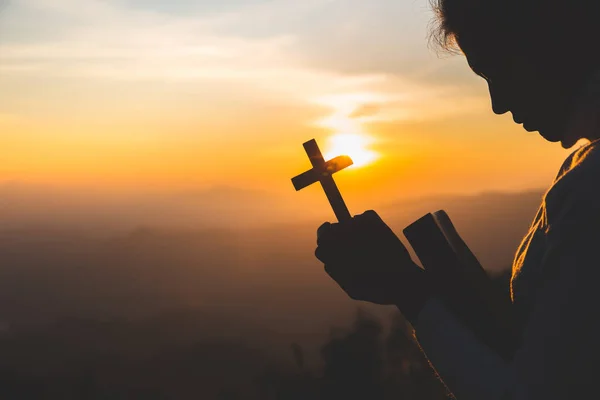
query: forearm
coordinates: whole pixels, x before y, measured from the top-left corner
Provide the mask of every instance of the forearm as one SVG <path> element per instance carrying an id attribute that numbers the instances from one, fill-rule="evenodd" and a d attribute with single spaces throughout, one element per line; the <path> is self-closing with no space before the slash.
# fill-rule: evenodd
<path id="1" fill-rule="evenodd" d="M 499 355 L 484 344 L 449 311 L 439 299 L 432 298 L 426 304 L 419 314 L 415 325 L 415 335 L 421 348 L 442 380 L 458 400 L 503 399 L 510 398 L 511 389 L 514 385 L 514 369 L 502 359 Z"/>

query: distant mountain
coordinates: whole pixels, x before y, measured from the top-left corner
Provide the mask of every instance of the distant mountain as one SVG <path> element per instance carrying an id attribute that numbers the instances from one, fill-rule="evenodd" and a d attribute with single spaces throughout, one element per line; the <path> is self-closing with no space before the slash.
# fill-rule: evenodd
<path id="1" fill-rule="evenodd" d="M 96 217 L 100 225 L 95 225 L 94 218 L 75 226 L 62 223 L 64 214 L 58 214 L 54 221 L 47 215 L 38 228 L 33 218 L 20 226 L 15 218 L 10 225 L 0 224 L 0 317 L 0 325 L 39 319 L 51 319 L 64 315 L 98 315 L 141 316 L 179 307 L 199 307 L 233 314 L 256 315 L 256 322 L 288 327 L 290 331 L 310 331 L 344 315 L 340 310 L 350 311 L 348 299 L 324 273 L 314 254 L 316 229 L 322 221 L 310 220 L 304 223 L 268 224 L 262 227 L 225 225 L 221 227 L 198 228 L 159 223 L 98 236 L 96 231 L 103 228 L 101 215 Z M 515 250 L 527 230 L 541 199 L 542 191 L 519 193 L 490 193 L 474 196 L 449 196 L 393 203 L 378 210 L 386 222 L 400 235 L 403 228 L 426 213 L 443 208 L 448 212 L 463 237 L 489 272 L 496 273 L 510 268 Z M 237 191 L 216 191 L 213 196 L 230 198 Z M 191 203 L 196 196 L 204 197 L 204 192 L 187 197 Z M 53 227 L 43 227 L 48 220 L 53 222 Z M 312 325 L 305 325 L 305 318 L 312 320 Z M 9 206 L 18 210 L 17 201 Z M 20 212 L 25 213 L 31 202 Z"/>
<path id="2" fill-rule="evenodd" d="M 60 187 L 14 183 L 0 185 L 0 229 L 71 229 L 86 230 L 97 235 L 118 232 L 122 233 L 141 227 L 198 229 L 220 227 L 235 228 L 243 226 L 254 227 L 284 219 L 289 215 L 296 215 L 284 200 L 267 192 L 222 186 L 191 190 L 141 189 L 106 189 L 82 187 Z"/>
<path id="3" fill-rule="evenodd" d="M 492 192 L 466 196 L 452 196 L 430 197 L 391 204 L 382 208 L 381 213 L 390 223 L 394 227 L 400 231 L 411 223 L 427 213 L 444 209 L 449 215 L 460 234 L 488 270 L 494 272 L 509 268 L 512 264 L 514 253 L 528 229 L 541 203 L 545 191 L 539 190 L 530 191 L 513 193 Z"/>

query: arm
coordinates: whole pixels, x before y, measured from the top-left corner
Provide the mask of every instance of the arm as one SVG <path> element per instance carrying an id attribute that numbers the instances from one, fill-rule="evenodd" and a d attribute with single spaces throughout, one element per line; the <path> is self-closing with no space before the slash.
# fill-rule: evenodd
<path id="1" fill-rule="evenodd" d="M 599 368 L 593 364 L 600 356 L 600 323 L 595 316 L 600 305 L 600 292 L 596 287 L 600 277 L 600 260 L 595 248 L 600 242 L 600 234 L 589 232 L 585 235 L 578 235 L 578 240 L 563 241 L 562 245 L 552 247 L 546 258 L 543 277 L 537 290 L 536 301 L 523 337 L 523 342 L 512 363 L 505 362 L 494 352 L 484 345 L 449 312 L 440 301 L 433 299 L 423 308 L 416 325 L 416 336 L 423 350 L 444 382 L 459 400 L 500 399 L 577 399 L 595 391 L 594 375 Z"/>
<path id="2" fill-rule="evenodd" d="M 458 400 L 503 399 L 498 394 L 507 390 L 506 386 L 511 387 L 510 367 L 497 353 L 485 345 L 448 310 L 441 300 L 434 298 L 427 303 L 420 314 L 415 327 L 415 336 L 422 350 L 441 379 Z"/>
<path id="3" fill-rule="evenodd" d="M 521 335 L 515 328 L 512 301 L 506 294 L 500 292 L 469 248 L 459 235 L 448 215 L 443 210 L 423 217 L 404 229 L 404 233 L 425 269 L 428 281 L 434 295 L 443 303 L 445 308 L 449 311 L 484 344 L 496 352 L 506 361 L 512 361 Z"/>

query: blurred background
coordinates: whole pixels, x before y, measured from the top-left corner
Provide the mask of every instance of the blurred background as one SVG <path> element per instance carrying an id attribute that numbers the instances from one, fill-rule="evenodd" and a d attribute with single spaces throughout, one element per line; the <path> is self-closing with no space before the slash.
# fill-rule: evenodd
<path id="1" fill-rule="evenodd" d="M 384 398 L 444 399 L 445 392 L 407 334 L 409 328 L 395 310 L 350 301 L 326 275 L 313 255 L 316 227 L 335 218 L 318 184 L 296 193 L 289 179 L 311 167 L 301 144 L 315 137 L 328 158 L 348 153 L 357 163 L 335 177 L 352 213 L 375 209 L 397 233 L 426 213 L 444 208 L 487 270 L 505 288 L 514 252 L 568 151 L 514 125 L 510 115 L 493 115 L 484 81 L 473 74 L 462 57 L 440 53 L 428 47 L 427 35 L 433 15 L 426 0 L 212 0 L 0 0 L 0 369 L 0 397 L 10 399 L 286 399 Z"/>

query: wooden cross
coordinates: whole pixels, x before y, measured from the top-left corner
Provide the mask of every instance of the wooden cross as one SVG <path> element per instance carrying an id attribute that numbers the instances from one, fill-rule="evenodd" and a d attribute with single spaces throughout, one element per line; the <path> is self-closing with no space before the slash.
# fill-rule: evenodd
<path id="1" fill-rule="evenodd" d="M 293 178 L 292 182 L 297 192 L 298 191 L 319 181 L 339 222 L 344 222 L 353 219 L 333 178 L 333 174 L 350 166 L 354 163 L 349 156 L 340 156 L 326 162 L 315 140 L 313 139 L 303 144 L 303 145 L 313 167 L 312 169 L 300 175 Z"/>

